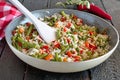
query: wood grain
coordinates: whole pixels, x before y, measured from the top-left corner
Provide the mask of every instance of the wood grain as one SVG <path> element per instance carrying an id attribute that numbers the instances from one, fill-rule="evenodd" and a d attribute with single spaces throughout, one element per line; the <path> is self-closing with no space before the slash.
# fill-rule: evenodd
<path id="1" fill-rule="evenodd" d="M 25 80 L 90 80 L 88 76 L 88 72 L 87 71 L 74 73 L 55 73 L 44 71 L 34 68 L 30 66 L 28 66 L 27 71 L 25 76 Z M 82 75 L 83 74 L 85 75 Z"/>
<path id="2" fill-rule="evenodd" d="M 113 18 L 112 21 L 116 29 L 117 29 L 120 35 L 120 0 L 102 0 L 103 3 L 105 7 L 107 12 L 111 15 L 112 15 Z M 108 6 L 108 4 L 109 4 L 109 5 Z"/>
<path id="3" fill-rule="evenodd" d="M 5 38 L 4 40 L 3 38 L 0 42 L 0 56 L 1 56 L 3 51 L 6 44 Z"/>
<path id="4" fill-rule="evenodd" d="M 22 3 L 24 0 L 18 0 Z"/>
<path id="5" fill-rule="evenodd" d="M 38 1 L 34 0 L 24 0 L 23 3 L 23 5 L 31 11 L 36 10 L 42 9 L 46 9 L 48 6 L 48 1 L 50 0 L 36 0 Z"/>
<path id="6" fill-rule="evenodd" d="M 25 65 L 20 59 L 18 59 L 10 49 L 8 46 L 9 45 L 6 45 L 4 50 L 0 59 L 0 80 L 22 80 L 24 75 Z"/>
<path id="7" fill-rule="evenodd" d="M 24 0 L 18 0 L 22 3 Z M 8 1 L 9 3 L 9 0 L 5 0 Z"/>

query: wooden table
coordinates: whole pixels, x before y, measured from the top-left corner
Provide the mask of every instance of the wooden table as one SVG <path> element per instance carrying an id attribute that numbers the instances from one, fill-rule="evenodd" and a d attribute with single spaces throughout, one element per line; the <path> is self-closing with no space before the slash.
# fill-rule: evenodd
<path id="1" fill-rule="evenodd" d="M 64 74 L 60 73 L 55 73 L 43 71 L 30 66 L 23 62 L 18 58 L 14 55 L 14 54 L 10 49 L 6 43 L 5 39 L 4 38 L 1 42 L 0 40 L 0 80 L 120 80 L 120 45 L 118 46 L 116 50 L 110 58 L 108 59 L 103 63 L 96 67 L 85 71 L 73 73 L 68 73 Z M 102 8 L 107 12 L 112 15 L 113 19 L 110 21 L 109 22 L 116 27 L 120 34 L 120 0 L 92 0 L 94 3 Z M 64 8 L 62 7 L 56 7 L 55 4 L 56 2 L 61 1 L 66 1 L 64 0 L 20 0 L 23 5 L 24 5 L 30 10 L 44 9 L 49 8 Z M 71 6 L 67 8 L 69 8 L 73 9 L 74 7 Z"/>

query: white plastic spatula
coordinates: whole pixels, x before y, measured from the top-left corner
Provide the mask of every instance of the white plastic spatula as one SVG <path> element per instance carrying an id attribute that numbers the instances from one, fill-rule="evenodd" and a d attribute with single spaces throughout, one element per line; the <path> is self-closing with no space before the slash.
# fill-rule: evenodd
<path id="1" fill-rule="evenodd" d="M 36 28 L 39 34 L 46 43 L 50 43 L 50 42 L 55 40 L 56 38 L 55 34 L 56 30 L 53 28 L 49 26 L 43 22 L 39 20 L 27 9 L 17 0 L 9 0 L 12 4 L 16 6 L 22 13 L 32 21 Z"/>

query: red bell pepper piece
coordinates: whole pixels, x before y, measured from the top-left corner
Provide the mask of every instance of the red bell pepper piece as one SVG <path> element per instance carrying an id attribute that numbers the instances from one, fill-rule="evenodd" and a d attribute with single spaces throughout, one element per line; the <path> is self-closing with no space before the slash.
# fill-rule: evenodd
<path id="1" fill-rule="evenodd" d="M 49 50 L 49 46 L 45 45 L 41 48 L 41 49 L 48 53 L 51 52 Z"/>
<path id="2" fill-rule="evenodd" d="M 70 22 L 64 27 L 70 28 L 71 27 L 71 23 Z"/>
<path id="3" fill-rule="evenodd" d="M 75 58 L 74 62 L 80 61 L 80 58 L 82 57 L 78 56 L 74 56 L 74 60 Z"/>
<path id="4" fill-rule="evenodd" d="M 54 46 L 54 48 L 60 48 L 60 43 L 57 42 Z"/>
<path id="5" fill-rule="evenodd" d="M 61 19 L 59 19 L 63 22 L 66 21 L 66 17 L 61 17 Z"/>
<path id="6" fill-rule="evenodd" d="M 71 51 L 67 51 L 66 54 L 69 56 L 67 57 L 72 57 L 72 52 Z"/>

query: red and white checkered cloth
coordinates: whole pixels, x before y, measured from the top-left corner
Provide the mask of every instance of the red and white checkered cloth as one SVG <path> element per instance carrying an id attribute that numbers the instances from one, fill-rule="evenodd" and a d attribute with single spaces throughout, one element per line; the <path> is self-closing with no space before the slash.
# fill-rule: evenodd
<path id="1" fill-rule="evenodd" d="M 20 15 L 22 14 L 11 4 L 7 2 L 3 1 L 0 0 L 0 41 L 4 36 L 4 31 L 6 27 L 9 23 L 11 20 Z"/>

